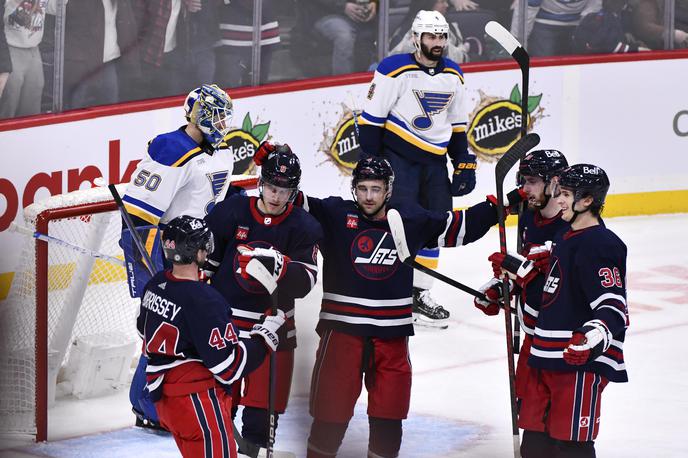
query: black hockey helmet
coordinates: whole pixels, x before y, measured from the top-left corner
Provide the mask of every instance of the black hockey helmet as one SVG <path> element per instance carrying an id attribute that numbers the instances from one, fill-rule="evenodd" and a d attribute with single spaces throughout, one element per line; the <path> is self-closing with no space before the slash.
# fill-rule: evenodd
<path id="1" fill-rule="evenodd" d="M 563 169 L 569 166 L 565 157 L 559 150 L 536 150 L 527 154 L 520 162 L 517 179 L 519 185 L 522 184 L 522 176 L 536 176 L 541 178 L 546 184 Z"/>
<path id="2" fill-rule="evenodd" d="M 214 242 L 212 233 L 204 220 L 186 215 L 182 215 L 175 218 L 170 221 L 163 230 L 162 237 L 164 254 L 167 260 L 176 264 L 190 264 L 197 260 L 197 254 L 199 250 L 205 250 L 209 255 L 214 249 Z"/>
<path id="3" fill-rule="evenodd" d="M 394 180 L 394 173 L 390 164 L 386 159 L 378 157 L 367 157 L 367 158 L 359 160 L 352 173 L 352 189 L 355 188 L 358 182 L 364 180 L 381 180 L 385 181 L 388 190 L 391 190 Z"/>
<path id="4" fill-rule="evenodd" d="M 271 152 L 264 161 L 261 167 L 261 182 L 284 188 L 291 188 L 297 190 L 300 182 L 301 174 L 300 162 L 298 158 L 287 144 L 276 145 L 275 151 Z"/>
<path id="5" fill-rule="evenodd" d="M 558 180 L 559 187 L 568 189 L 574 192 L 574 203 L 589 196 L 594 199 L 589 209 L 597 210 L 601 209 L 605 201 L 610 184 L 610 182 L 605 171 L 601 168 L 597 166 L 589 164 L 577 164 L 564 169 L 560 174 Z"/>

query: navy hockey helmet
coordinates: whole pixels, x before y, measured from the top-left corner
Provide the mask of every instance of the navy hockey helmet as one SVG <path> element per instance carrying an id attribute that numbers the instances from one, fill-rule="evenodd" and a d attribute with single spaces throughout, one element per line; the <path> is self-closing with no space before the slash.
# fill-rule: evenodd
<path id="1" fill-rule="evenodd" d="M 352 173 L 352 188 L 354 188 L 359 181 L 366 180 L 382 180 L 386 183 L 388 190 L 391 190 L 394 180 L 394 173 L 390 164 L 386 159 L 378 157 L 368 157 L 358 162 Z"/>
<path id="2" fill-rule="evenodd" d="M 197 254 L 199 250 L 205 250 L 209 254 L 213 252 L 214 248 L 214 241 L 212 233 L 204 220 L 186 215 L 182 215 L 171 220 L 163 230 L 162 237 L 164 254 L 166 259 L 171 262 L 177 264 L 190 264 L 197 260 Z"/>
<path id="3" fill-rule="evenodd" d="M 592 196 L 593 200 L 590 209 L 599 211 L 604 205 L 610 182 L 605 171 L 601 168 L 597 166 L 589 164 L 576 164 L 563 170 L 559 176 L 558 181 L 558 186 L 573 191 L 574 195 L 574 204 L 581 199 Z"/>
<path id="4" fill-rule="evenodd" d="M 569 165 L 564 155 L 559 150 L 537 150 L 529 153 L 520 161 L 517 178 L 518 184 L 522 184 L 522 176 L 536 176 L 541 178 L 547 184 L 550 180 Z"/>
<path id="5" fill-rule="evenodd" d="M 283 188 L 292 189 L 292 193 L 289 200 L 292 201 L 297 197 L 301 174 L 300 161 L 287 144 L 276 145 L 275 151 L 271 152 L 264 161 L 261 166 L 261 173 L 259 183 L 259 190 L 262 197 L 262 187 L 264 183 Z"/>

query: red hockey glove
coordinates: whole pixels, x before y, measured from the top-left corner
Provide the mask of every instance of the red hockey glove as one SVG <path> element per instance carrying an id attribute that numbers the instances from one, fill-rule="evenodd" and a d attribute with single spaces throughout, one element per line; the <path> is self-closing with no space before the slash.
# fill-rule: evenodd
<path id="1" fill-rule="evenodd" d="M 285 274 L 287 269 L 287 265 L 290 261 L 289 257 L 272 248 L 255 248 L 245 245 L 238 245 L 237 249 L 239 252 L 239 267 L 242 278 L 248 279 L 252 277 L 245 269 L 250 260 L 254 258 L 259 260 L 271 274 L 277 283 Z"/>
<path id="2" fill-rule="evenodd" d="M 516 188 L 508 193 L 505 197 L 504 208 L 505 206 L 505 216 L 518 213 L 518 206 L 522 201 L 526 200 L 527 196 L 525 192 L 520 188 Z M 494 195 L 487 195 L 487 201 L 491 203 L 496 209 L 497 206 L 497 197 Z"/>
<path id="3" fill-rule="evenodd" d="M 261 166 L 266 159 L 267 159 L 268 155 L 276 150 L 276 146 L 269 142 L 265 141 L 260 144 L 260 145 L 253 157 L 253 160 L 256 165 Z"/>
<path id="4" fill-rule="evenodd" d="M 567 364 L 574 365 L 583 365 L 595 359 L 604 353 L 610 347 L 612 336 L 609 330 L 602 320 L 592 320 L 587 322 L 581 327 L 575 330 L 566 348 L 563 353 L 563 358 Z"/>
<path id="5" fill-rule="evenodd" d="M 488 300 L 486 301 L 479 298 L 474 298 L 474 306 L 490 317 L 499 314 L 499 309 L 503 307 L 502 292 L 503 281 L 496 278 L 493 278 L 479 288 L 480 292 L 484 293 Z M 513 282 L 509 281 L 510 293 L 513 291 Z"/>
<path id="6" fill-rule="evenodd" d="M 551 254 L 551 241 L 547 241 L 544 245 L 533 245 L 528 252 L 527 257 L 528 260 L 533 262 L 537 270 L 542 273 L 546 275 L 549 273 L 550 260 Z"/>
<path id="7" fill-rule="evenodd" d="M 263 322 L 255 324 L 249 332 L 249 335 L 254 336 L 258 336 L 264 339 L 265 343 L 271 351 L 276 351 L 279 344 L 278 330 L 285 322 L 285 313 L 281 310 L 277 310 L 277 315 L 273 316 L 266 316 L 263 321 Z"/>
<path id="8" fill-rule="evenodd" d="M 500 252 L 496 252 L 488 257 L 488 261 L 492 262 L 492 266 L 495 277 L 500 278 L 503 276 L 503 271 L 506 271 L 510 278 L 516 281 L 519 286 L 523 287 L 536 276 L 540 272 L 535 268 L 535 264 L 522 256 L 515 253 L 510 253 L 504 254 Z"/>

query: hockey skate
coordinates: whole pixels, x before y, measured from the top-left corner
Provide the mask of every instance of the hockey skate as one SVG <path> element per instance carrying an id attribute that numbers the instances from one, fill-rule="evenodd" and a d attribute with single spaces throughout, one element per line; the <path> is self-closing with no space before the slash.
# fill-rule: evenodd
<path id="1" fill-rule="evenodd" d="M 443 329 L 447 329 L 450 313 L 440 305 L 436 303 L 430 294 L 430 290 L 424 290 L 414 287 L 413 290 L 413 321 L 414 325 L 419 326 Z"/>

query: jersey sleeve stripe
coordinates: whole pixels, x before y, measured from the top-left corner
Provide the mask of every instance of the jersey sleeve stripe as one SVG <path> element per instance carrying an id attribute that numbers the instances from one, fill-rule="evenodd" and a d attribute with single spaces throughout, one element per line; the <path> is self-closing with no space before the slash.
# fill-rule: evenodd
<path id="1" fill-rule="evenodd" d="M 449 67 L 445 67 L 443 71 L 443 73 L 449 73 L 453 74 L 457 76 L 461 82 L 461 84 L 464 84 L 464 78 L 462 74 L 457 70 L 453 68 Z"/>
<path id="2" fill-rule="evenodd" d="M 135 198 L 128 195 L 125 195 L 122 200 L 130 207 L 133 206 L 138 208 L 159 219 L 162 215 L 163 217 L 164 211 L 157 208 L 141 200 Z"/>
<path id="3" fill-rule="evenodd" d="M 385 124 L 385 129 L 395 134 L 407 142 L 415 146 L 424 151 L 438 155 L 444 155 L 448 149 L 446 147 L 438 147 L 426 141 L 419 138 L 399 125 L 389 120 Z"/>
<path id="4" fill-rule="evenodd" d="M 387 76 L 393 78 L 398 76 L 407 71 L 420 70 L 419 66 L 414 64 L 409 64 L 411 65 L 405 65 L 401 67 L 399 67 L 385 74 Z"/>
<path id="5" fill-rule="evenodd" d="M 381 299 L 370 299 L 359 297 L 349 296 L 325 292 L 323 295 L 323 299 L 346 303 L 357 304 L 369 307 L 381 307 L 404 306 L 412 304 L 412 298 L 408 297 L 396 299 L 389 299 L 385 300 Z"/>
<path id="6" fill-rule="evenodd" d="M 467 132 L 466 131 L 466 123 L 458 123 L 452 125 L 452 132 L 457 133 Z"/>
<path id="7" fill-rule="evenodd" d="M 611 299 L 613 300 L 617 300 L 625 306 L 626 302 L 625 297 L 621 295 L 612 293 L 605 293 L 598 297 L 597 299 L 590 303 L 590 305 L 593 310 L 597 308 L 603 301 L 607 301 Z"/>
<path id="8" fill-rule="evenodd" d="M 196 156 L 203 153 L 203 152 L 200 147 L 196 147 L 186 153 L 170 166 L 173 167 L 180 167 L 184 165 Z"/>
<path id="9" fill-rule="evenodd" d="M 374 116 L 370 114 L 365 111 L 363 111 L 358 121 L 362 124 L 375 125 L 379 126 L 383 126 L 386 121 L 386 118 L 378 117 Z"/>

